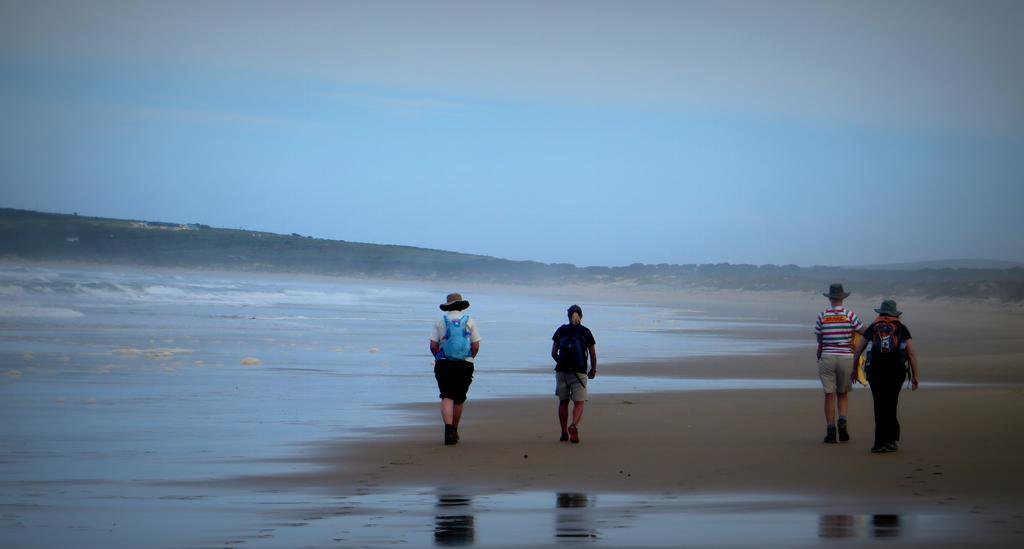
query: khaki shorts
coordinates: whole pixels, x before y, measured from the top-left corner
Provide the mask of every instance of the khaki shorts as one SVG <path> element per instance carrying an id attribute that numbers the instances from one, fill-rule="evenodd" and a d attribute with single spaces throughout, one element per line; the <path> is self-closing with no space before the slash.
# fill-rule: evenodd
<path id="1" fill-rule="evenodd" d="M 586 373 L 562 372 L 555 372 L 556 380 L 555 395 L 562 401 L 571 400 L 574 402 L 587 402 L 588 396 L 586 384 L 588 379 Z"/>
<path id="2" fill-rule="evenodd" d="M 838 393 L 848 393 L 852 388 L 852 382 L 850 378 L 853 368 L 853 356 L 833 355 L 823 354 L 818 361 L 818 372 L 825 394 Z"/>

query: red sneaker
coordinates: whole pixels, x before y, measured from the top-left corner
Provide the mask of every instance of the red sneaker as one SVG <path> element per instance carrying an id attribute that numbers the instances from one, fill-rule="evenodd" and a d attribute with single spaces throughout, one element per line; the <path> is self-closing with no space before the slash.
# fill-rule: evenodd
<path id="1" fill-rule="evenodd" d="M 578 429 L 576 425 L 571 425 L 568 427 L 569 439 L 571 443 L 579 443 L 580 441 L 578 433 Z"/>

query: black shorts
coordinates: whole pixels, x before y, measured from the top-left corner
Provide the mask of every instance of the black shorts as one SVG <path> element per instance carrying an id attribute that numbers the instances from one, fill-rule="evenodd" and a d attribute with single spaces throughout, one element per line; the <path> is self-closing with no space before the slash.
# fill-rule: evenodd
<path id="1" fill-rule="evenodd" d="M 440 399 L 450 399 L 459 404 L 463 403 L 467 398 L 467 393 L 472 380 L 474 369 L 473 363 L 467 361 L 442 359 L 435 361 L 434 371 L 440 393 Z"/>

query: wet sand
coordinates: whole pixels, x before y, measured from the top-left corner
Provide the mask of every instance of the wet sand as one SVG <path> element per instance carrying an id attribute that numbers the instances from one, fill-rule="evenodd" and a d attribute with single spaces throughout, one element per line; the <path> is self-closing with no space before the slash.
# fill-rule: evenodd
<path id="1" fill-rule="evenodd" d="M 850 396 L 850 443 L 823 445 L 822 395 L 819 390 L 712 390 L 620 395 L 601 393 L 601 376 L 646 375 L 658 377 L 795 379 L 814 376 L 813 346 L 758 356 L 697 357 L 691 359 L 602 366 L 581 424 L 581 444 L 559 443 L 554 396 L 468 402 L 458 446 L 443 447 L 436 405 L 395 405 L 409 412 L 412 425 L 376 432 L 379 436 L 358 441 L 331 441 L 309 453 L 318 471 L 234 479 L 239 485 L 295 489 L 321 489 L 333 494 L 367 494 L 414 489 L 433 489 L 471 495 L 513 493 L 645 494 L 700 497 L 741 494 L 734 512 L 760 511 L 767 509 L 810 509 L 826 518 L 851 513 L 914 516 L 936 514 L 970 517 L 975 523 L 995 527 L 985 538 L 989 544 L 1024 540 L 1024 480 L 1020 463 L 1024 443 L 1018 435 L 1024 412 L 1024 363 L 1019 310 L 976 304 L 968 306 L 939 302 L 916 302 L 911 326 L 921 359 L 921 390 L 901 392 L 900 419 L 904 429 L 899 453 L 870 454 L 873 426 L 870 389 L 858 387 Z M 630 509 L 630 513 L 656 512 L 657 505 Z M 780 313 L 781 320 L 793 320 L 801 310 Z"/>
<path id="2" fill-rule="evenodd" d="M 901 546 L 1019 545 L 1024 536 L 1019 431 L 1024 384 L 1024 314 L 1020 307 L 964 302 L 901 302 L 921 356 L 923 389 L 902 395 L 903 450 L 896 454 L 870 455 L 872 421 L 869 390 L 859 389 L 852 395 L 850 444 L 824 445 L 820 391 L 811 388 L 721 389 L 720 380 L 780 387 L 814 386 L 812 323 L 824 298 L 795 294 L 727 292 L 657 294 L 629 288 L 571 289 L 570 297 L 546 288 L 552 299 L 581 301 L 599 323 L 602 309 L 622 331 L 597 331 L 599 349 L 632 348 L 652 357 L 677 350 L 689 358 L 602 362 L 581 428 L 582 444 L 559 443 L 552 376 L 546 359 L 514 342 L 499 353 L 500 322 L 490 326 L 462 427 L 462 444 L 443 447 L 436 403 L 398 402 L 433 396 L 429 370 L 374 367 L 379 376 L 328 376 L 339 360 L 333 343 L 301 360 L 275 347 L 312 346 L 307 326 L 263 327 L 273 333 L 241 331 L 253 341 L 214 330 L 213 346 L 202 351 L 191 328 L 155 339 L 146 328 L 127 344 L 117 322 L 110 324 L 112 362 L 138 360 L 141 370 L 109 373 L 100 361 L 96 377 L 74 375 L 73 365 L 46 370 L 57 351 L 40 344 L 17 356 L 25 375 L 9 381 L 12 409 L 0 525 L 6 547 L 242 546 L 247 547 L 424 545 L 549 546 L 580 539 L 610 546 L 811 546 L 832 537 L 871 544 L 876 538 L 900 536 Z M 645 308 L 632 303 L 660 303 L 668 313 L 642 326 L 698 326 L 691 339 L 631 332 Z M 255 345 L 266 352 L 234 357 L 262 357 L 264 366 L 219 367 L 222 338 L 240 348 Z M 535 397 L 484 399 L 488 385 L 510 379 Z M 161 365 L 187 339 L 195 368 L 147 368 Z M 626 391 L 638 377 L 661 392 L 613 394 L 609 388 Z M 876 298 L 847 303 L 867 319 Z M 164 311 L 172 328 L 182 313 L 149 303 L 144 310 Z M 780 348 L 754 355 L 692 356 Z M 384 390 L 396 402 L 380 410 Z M 412 346 L 395 357 L 422 356 Z M 533 310 L 516 302 L 505 311 Z M 712 386 L 718 390 L 666 390 Z M 309 310 L 287 311 L 291 319 Z"/>
<path id="3" fill-rule="evenodd" d="M 853 441 L 837 445 L 825 445 L 820 392 L 812 390 L 689 391 L 669 393 L 617 395 L 594 394 L 586 409 L 579 444 L 559 443 L 554 397 L 469 402 L 461 429 L 462 443 L 453 447 L 443 447 L 435 406 L 414 406 L 415 413 L 426 425 L 400 428 L 366 441 L 328 443 L 318 451 L 319 472 L 275 479 L 285 485 L 325 486 L 337 491 L 430 486 L 458 487 L 469 492 L 546 491 L 606 492 L 755 493 L 802 494 L 871 509 L 907 510 L 950 505 L 972 509 L 1024 508 L 1024 480 L 1020 463 L 1024 443 L 1018 435 L 1024 392 L 1019 385 L 931 386 L 925 383 L 920 391 L 901 393 L 900 419 L 904 429 L 901 452 L 877 456 L 869 452 L 873 428 L 870 391 L 859 387 L 851 396 L 850 429 Z M 788 354 L 771 357 L 717 359 L 719 363 L 740 370 L 740 364 L 772 366 L 772 362 L 796 359 Z"/>

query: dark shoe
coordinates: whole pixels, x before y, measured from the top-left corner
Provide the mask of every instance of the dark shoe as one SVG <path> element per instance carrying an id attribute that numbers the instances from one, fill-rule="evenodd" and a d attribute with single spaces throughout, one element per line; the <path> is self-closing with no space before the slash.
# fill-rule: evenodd
<path id="1" fill-rule="evenodd" d="M 872 446 L 871 451 L 873 453 L 885 453 L 889 452 L 887 446 L 883 445 L 877 445 L 873 447 Z"/>
<path id="2" fill-rule="evenodd" d="M 559 439 L 560 442 L 564 442 L 569 441 L 569 434 L 566 432 L 562 432 Z"/>
<path id="3" fill-rule="evenodd" d="M 571 443 L 579 443 L 580 441 L 578 433 L 578 429 L 574 424 L 568 427 L 569 439 Z"/>
<path id="4" fill-rule="evenodd" d="M 824 438 L 823 442 L 832 444 L 837 443 L 837 436 L 835 428 L 831 428 L 827 430 L 827 434 Z"/>
<path id="5" fill-rule="evenodd" d="M 891 442 L 885 445 L 884 445 L 888 453 L 889 452 L 897 452 L 899 449 L 898 444 L 895 442 Z"/>
<path id="6" fill-rule="evenodd" d="M 459 442 L 460 438 L 458 431 L 458 427 L 453 427 L 454 433 L 454 442 L 457 444 Z"/>
<path id="7" fill-rule="evenodd" d="M 457 436 L 455 427 L 451 425 L 445 424 L 444 445 L 453 445 L 457 443 Z"/>
<path id="8" fill-rule="evenodd" d="M 850 440 L 850 437 L 847 430 L 847 422 L 844 420 L 840 420 L 838 423 L 838 440 L 841 442 L 846 442 Z"/>

